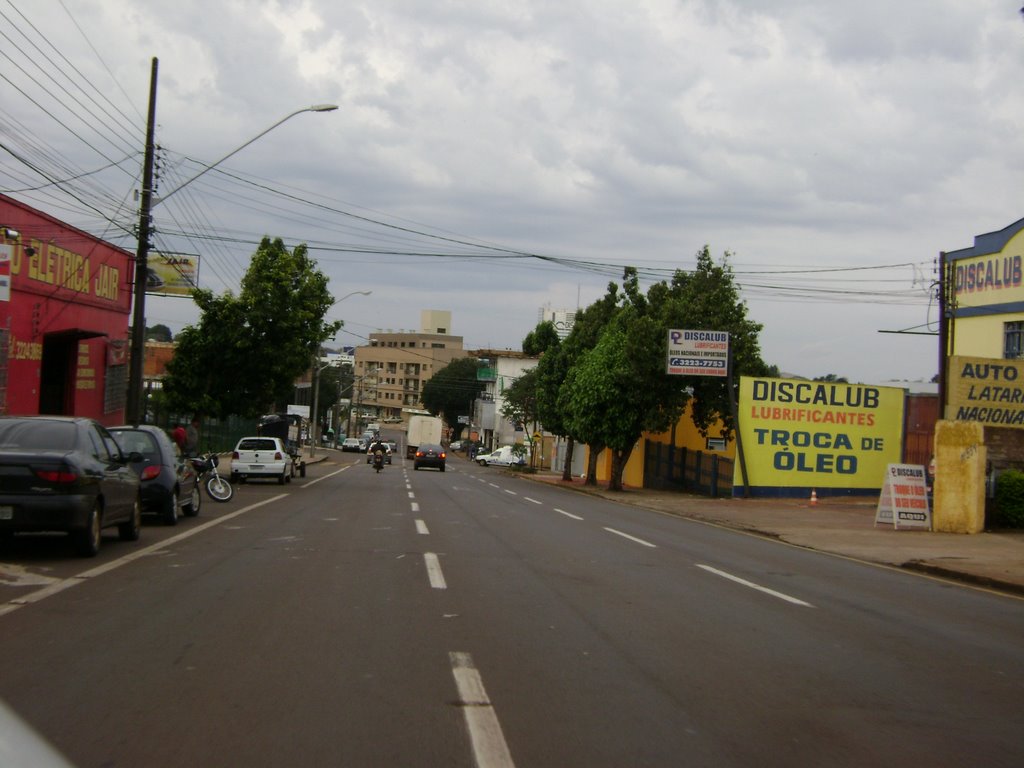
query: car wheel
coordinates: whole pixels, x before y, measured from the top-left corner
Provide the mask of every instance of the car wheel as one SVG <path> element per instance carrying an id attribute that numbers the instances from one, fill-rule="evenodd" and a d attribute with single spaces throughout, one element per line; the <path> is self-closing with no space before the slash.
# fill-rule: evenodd
<path id="1" fill-rule="evenodd" d="M 233 484 L 238 484 L 240 479 L 239 473 L 232 472 L 229 478 L 229 482 Z"/>
<path id="2" fill-rule="evenodd" d="M 140 538 L 141 530 L 141 503 L 137 496 L 134 502 L 130 521 L 118 525 L 119 536 L 122 541 L 136 541 Z"/>
<path id="3" fill-rule="evenodd" d="M 445 472 L 445 465 L 442 464 L 439 469 L 440 469 L 441 472 Z"/>
<path id="4" fill-rule="evenodd" d="M 179 499 L 177 490 L 175 488 L 165 500 L 162 517 L 165 524 L 169 526 L 177 525 L 178 517 Z"/>
<path id="5" fill-rule="evenodd" d="M 184 508 L 184 514 L 189 517 L 198 516 L 202 499 L 201 490 L 197 481 L 193 486 L 189 501 Z"/>
<path id="6" fill-rule="evenodd" d="M 287 472 L 283 470 L 281 474 L 278 478 L 278 484 L 280 485 L 284 485 L 286 481 L 287 477 Z"/>
<path id="7" fill-rule="evenodd" d="M 101 541 L 101 510 L 99 501 L 97 500 L 89 514 L 85 529 L 72 531 L 72 535 L 76 549 L 80 555 L 87 557 L 93 557 L 99 552 Z"/>
<path id="8" fill-rule="evenodd" d="M 292 479 L 294 476 L 294 472 L 293 470 L 286 473 L 285 480 L 286 483 L 291 483 Z"/>
<path id="9" fill-rule="evenodd" d="M 414 463 L 414 471 L 418 471 L 420 467 L 419 464 Z"/>

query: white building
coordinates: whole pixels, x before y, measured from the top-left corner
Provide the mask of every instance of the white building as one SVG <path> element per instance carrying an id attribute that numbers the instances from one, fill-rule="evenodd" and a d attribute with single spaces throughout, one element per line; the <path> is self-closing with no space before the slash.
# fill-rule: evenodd
<path id="1" fill-rule="evenodd" d="M 545 305 L 538 310 L 538 324 L 547 321 L 553 324 L 560 339 L 565 339 L 572 329 L 577 311 L 576 310 L 562 309 L 554 309 L 549 305 Z"/>
<path id="2" fill-rule="evenodd" d="M 524 441 L 526 434 L 522 427 L 529 429 L 534 425 L 515 425 L 503 417 L 501 412 L 505 402 L 504 394 L 516 379 L 537 365 L 540 358 L 528 357 L 524 353 L 507 350 L 477 350 L 471 353 L 482 363 L 478 379 L 484 382 L 485 388 L 474 404 L 472 423 L 485 447 L 489 449 Z"/>

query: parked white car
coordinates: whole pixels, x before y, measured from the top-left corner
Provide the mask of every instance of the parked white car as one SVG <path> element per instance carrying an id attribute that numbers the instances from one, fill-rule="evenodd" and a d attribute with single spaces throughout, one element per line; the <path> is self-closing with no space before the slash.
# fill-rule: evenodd
<path id="1" fill-rule="evenodd" d="M 514 454 L 512 446 L 503 446 L 490 453 L 478 454 L 474 460 L 482 466 L 495 465 L 501 466 L 524 465 L 526 462 L 523 456 Z"/>
<path id="2" fill-rule="evenodd" d="M 251 478 L 263 478 L 276 479 L 280 485 L 289 482 L 294 473 L 293 461 L 280 438 L 259 436 L 242 437 L 237 444 L 232 455 L 230 481 L 234 483 Z"/>

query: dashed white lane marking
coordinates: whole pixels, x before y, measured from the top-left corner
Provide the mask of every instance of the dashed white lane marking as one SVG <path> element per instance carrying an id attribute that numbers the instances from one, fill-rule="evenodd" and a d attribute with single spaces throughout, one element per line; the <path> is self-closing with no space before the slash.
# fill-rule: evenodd
<path id="1" fill-rule="evenodd" d="M 517 493 L 508 489 L 504 489 L 504 492 L 511 495 L 515 496 L 518 495 Z"/>
<path id="2" fill-rule="evenodd" d="M 464 713 L 476 764 L 480 768 L 512 768 L 514 764 L 496 714 L 483 685 L 481 677 L 468 652 L 450 652 L 450 659 L 462 709 Z"/>
<path id="3" fill-rule="evenodd" d="M 580 516 L 574 514 L 558 508 L 554 508 L 554 511 L 565 516 L 575 520 L 583 520 L 584 518 Z"/>
<path id="4" fill-rule="evenodd" d="M 778 598 L 793 604 L 805 607 L 814 607 L 811 604 L 793 597 L 746 580 L 710 566 L 702 564 L 697 564 L 697 567 L 726 579 L 750 588 Z"/>
<path id="5" fill-rule="evenodd" d="M 431 587 L 435 589 L 446 589 L 447 587 L 440 565 L 438 557 L 435 553 L 424 553 L 424 559 L 426 566 Z"/>
<path id="6" fill-rule="evenodd" d="M 418 518 L 415 522 L 415 526 L 418 534 L 425 535 L 429 535 L 429 531 L 424 521 Z"/>
<path id="7" fill-rule="evenodd" d="M 410 491 L 408 493 L 408 498 L 412 499 L 416 497 L 415 496 L 414 492 Z"/>
<path id="8" fill-rule="evenodd" d="M 170 547 L 177 543 L 215 526 L 220 525 L 243 514 L 286 497 L 289 494 L 279 494 L 185 531 L 160 542 L 132 552 L 122 557 L 83 572 L 12 600 L 7 604 L 0 607 L 0 616 L 10 613 L 25 605 L 37 602 L 134 561 Z"/>
<path id="9" fill-rule="evenodd" d="M 656 548 L 656 545 L 652 543 L 609 527 L 604 527 L 604 530 L 647 547 Z"/>
<path id="10" fill-rule="evenodd" d="M 488 482 L 488 485 L 491 487 L 496 488 L 500 488 L 500 486 L 494 483 L 490 482 Z"/>
<path id="11" fill-rule="evenodd" d="M 311 480 L 300 485 L 297 486 L 300 488 L 304 488 L 309 487 L 323 481 L 349 469 L 352 465 L 348 465 L 318 478 Z"/>
<path id="12" fill-rule="evenodd" d="M 414 512 L 419 512 L 419 506 L 417 502 L 411 502 L 410 507 L 411 511 Z"/>
<path id="13" fill-rule="evenodd" d="M 543 502 L 534 499 L 530 497 L 523 497 L 526 501 L 539 505 L 541 505 Z"/>

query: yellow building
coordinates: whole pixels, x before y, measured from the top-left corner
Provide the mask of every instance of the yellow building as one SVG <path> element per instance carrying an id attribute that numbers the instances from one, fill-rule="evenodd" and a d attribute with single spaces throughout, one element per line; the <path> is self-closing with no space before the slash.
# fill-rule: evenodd
<path id="1" fill-rule="evenodd" d="M 976 236 L 973 247 L 946 253 L 944 279 L 950 319 L 946 336 L 944 383 L 944 419 L 979 422 L 984 426 L 984 439 L 992 469 L 1020 468 L 1024 462 L 1024 218 L 1001 230 Z"/>

